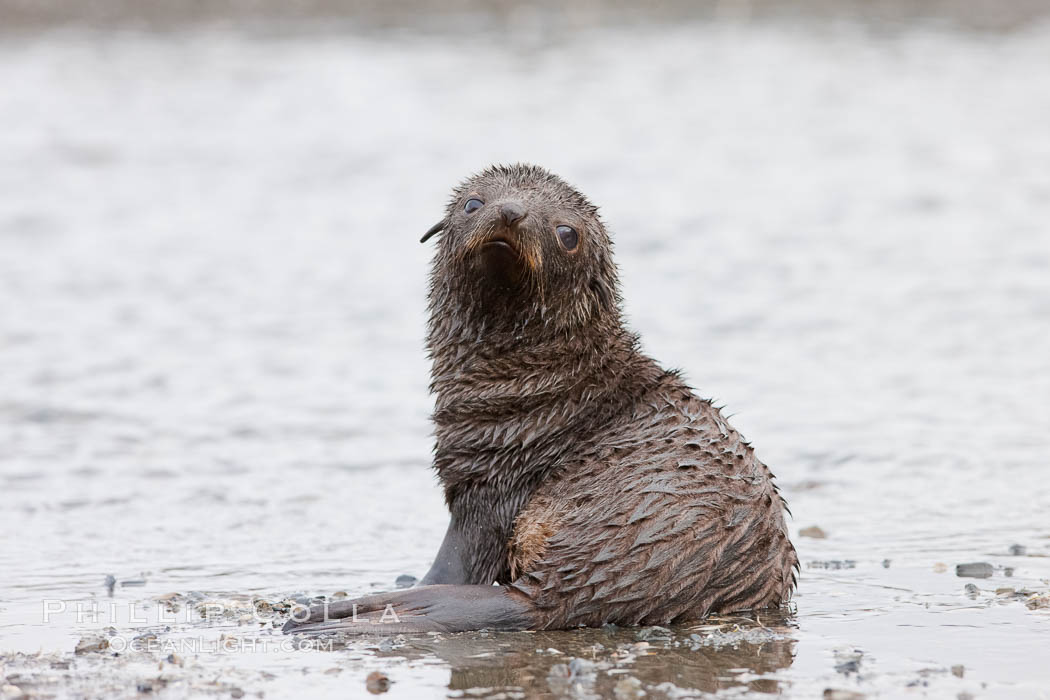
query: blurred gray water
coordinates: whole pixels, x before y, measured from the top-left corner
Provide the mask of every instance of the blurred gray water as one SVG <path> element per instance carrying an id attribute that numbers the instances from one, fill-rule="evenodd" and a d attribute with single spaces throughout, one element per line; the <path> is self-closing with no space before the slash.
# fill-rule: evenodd
<path id="1" fill-rule="evenodd" d="M 683 370 L 701 395 L 717 397 L 777 475 L 794 514 L 792 531 L 804 565 L 794 614 L 769 664 L 747 650 L 705 655 L 691 684 L 673 674 L 699 657 L 657 652 L 632 668 L 649 688 L 665 681 L 701 690 L 813 697 L 829 687 L 896 696 L 910 688 L 940 696 L 1047 697 L 1050 615 L 996 589 L 1048 591 L 1050 563 L 1050 25 L 1030 24 L 1010 33 L 975 33 L 919 23 L 888 31 L 854 23 L 707 21 L 590 28 L 537 18 L 509 32 L 238 31 L 218 25 L 174 25 L 159 33 L 78 26 L 6 33 L 0 42 L 0 676 L 40 674 L 58 695 L 136 693 L 136 679 L 155 673 L 156 659 L 70 657 L 76 639 L 102 622 L 42 619 L 42 600 L 106 601 L 105 575 L 147 583 L 114 591 L 118 603 L 147 601 L 168 592 L 266 596 L 386 590 L 398 574 L 426 571 L 447 518 L 429 465 L 428 380 L 422 341 L 429 247 L 418 244 L 458 179 L 493 162 L 531 161 L 561 173 L 600 205 L 616 242 L 629 318 L 652 355 Z M 387 667 L 395 697 L 455 693 L 487 637 L 388 653 L 365 647 L 354 651 L 196 656 L 165 692 L 179 697 L 204 677 L 269 694 L 362 695 L 367 670 Z M 548 660 L 519 635 L 515 657 L 545 689 Z M 146 627 L 161 634 L 251 633 L 235 625 Z M 968 561 L 994 564 L 992 579 L 958 579 L 954 566 Z M 27 652 L 74 659 L 71 671 L 41 671 Z M 563 632 L 535 648 L 591 639 Z M 823 541 L 797 536 L 812 524 L 828 533 Z"/>

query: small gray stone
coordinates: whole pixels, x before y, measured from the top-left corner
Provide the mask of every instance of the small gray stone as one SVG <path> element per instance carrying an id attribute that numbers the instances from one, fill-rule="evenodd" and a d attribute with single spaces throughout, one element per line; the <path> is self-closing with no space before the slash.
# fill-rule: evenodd
<path id="1" fill-rule="evenodd" d="M 589 660 L 578 658 L 572 658 L 569 663 L 570 676 L 578 678 L 584 677 L 593 674 L 596 668 L 596 664 Z"/>
<path id="2" fill-rule="evenodd" d="M 416 577 L 406 574 L 401 574 L 395 581 L 395 586 L 400 589 L 412 587 L 416 584 L 418 579 Z"/>
<path id="3" fill-rule="evenodd" d="M 984 578 L 988 578 L 992 576 L 994 570 L 991 564 L 982 562 L 972 563 L 960 564 L 956 566 L 956 575 L 959 577 Z"/>
<path id="4" fill-rule="evenodd" d="M 639 629 L 635 634 L 635 639 L 640 641 L 661 642 L 668 642 L 672 640 L 673 635 L 670 629 L 659 626 L 652 626 Z"/>
<path id="5" fill-rule="evenodd" d="M 853 569 L 856 567 L 856 560 L 827 560 L 825 561 L 811 561 L 806 564 L 807 568 L 832 570 Z"/>
<path id="6" fill-rule="evenodd" d="M 860 659 L 851 659 L 849 660 L 843 661 L 835 665 L 835 670 L 840 673 L 846 675 L 859 672 L 860 666 Z"/>

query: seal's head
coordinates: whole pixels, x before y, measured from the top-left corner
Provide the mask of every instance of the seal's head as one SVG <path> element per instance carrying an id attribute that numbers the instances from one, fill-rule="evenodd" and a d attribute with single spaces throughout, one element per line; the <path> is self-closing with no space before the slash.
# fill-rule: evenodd
<path id="1" fill-rule="evenodd" d="M 494 330 L 520 329 L 527 325 L 558 331 L 570 331 L 595 322 L 619 322 L 619 293 L 610 240 L 595 206 L 563 180 L 538 166 L 520 165 L 494 166 L 465 180 L 453 193 L 444 218 L 424 235 L 423 242 L 438 232 L 443 232 L 431 275 L 431 312 L 464 314 L 463 323 Z"/>

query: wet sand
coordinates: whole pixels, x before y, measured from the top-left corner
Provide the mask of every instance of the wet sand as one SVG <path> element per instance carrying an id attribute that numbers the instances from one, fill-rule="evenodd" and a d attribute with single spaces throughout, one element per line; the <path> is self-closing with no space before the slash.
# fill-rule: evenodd
<path id="1" fill-rule="evenodd" d="M 1050 646 L 1050 401 L 1050 27 L 1041 23 L 992 34 L 918 23 L 888 31 L 854 23 L 707 21 L 580 30 L 540 18 L 510 35 L 480 32 L 454 42 L 440 31 L 281 33 L 179 24 L 160 33 L 67 26 L 5 33 L 0 40 L 0 406 L 0 676 L 5 696 L 369 696 L 368 673 L 385 672 L 391 697 L 690 696 L 851 697 L 1049 697 L 1050 672 L 1040 660 Z M 422 347 L 428 248 L 416 242 L 438 215 L 453 182 L 492 161 L 540 162 L 577 184 L 601 205 L 616 241 L 629 317 L 652 355 L 683 370 L 700 394 L 722 402 L 784 487 L 803 570 L 791 611 L 688 628 L 353 640 L 301 649 L 257 614 L 289 600 L 390 589 L 399 575 L 424 573 L 447 520 L 429 464 L 427 366 Z"/>

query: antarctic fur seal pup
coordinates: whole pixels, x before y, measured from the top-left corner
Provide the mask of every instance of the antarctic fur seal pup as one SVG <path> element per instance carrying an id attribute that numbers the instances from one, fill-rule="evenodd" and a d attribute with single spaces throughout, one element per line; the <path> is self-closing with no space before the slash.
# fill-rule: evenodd
<path id="1" fill-rule="evenodd" d="M 417 588 L 319 606 L 288 621 L 284 631 L 404 632 L 570 628 L 578 626 L 664 624 L 696 620 L 714 612 L 727 613 L 782 605 L 793 591 L 798 561 L 784 522 L 785 505 L 769 471 L 710 401 L 696 397 L 675 371 L 665 370 L 639 350 L 639 338 L 624 325 L 611 241 L 594 205 L 562 179 L 534 165 L 494 166 L 465 180 L 454 192 L 443 219 L 422 238 L 440 235 L 430 277 L 427 349 L 431 357 L 436 442 L 434 462 L 452 518 L 434 564 Z"/>

